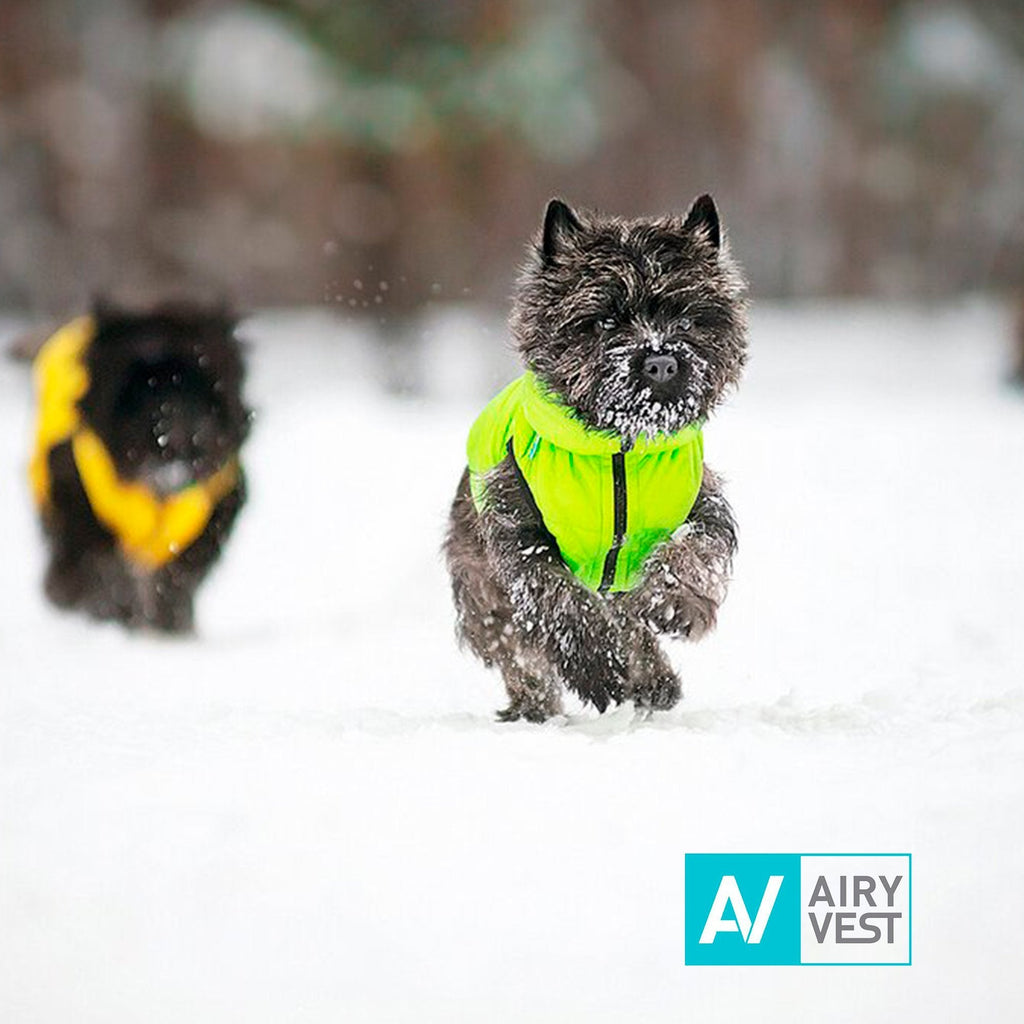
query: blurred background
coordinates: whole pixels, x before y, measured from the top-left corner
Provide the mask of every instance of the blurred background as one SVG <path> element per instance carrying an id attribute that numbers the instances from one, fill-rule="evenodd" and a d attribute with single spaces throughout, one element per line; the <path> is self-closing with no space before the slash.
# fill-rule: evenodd
<path id="1" fill-rule="evenodd" d="M 1023 0 L 26 0 L 0 0 L 0 353 L 79 311 L 97 289 L 131 302 L 169 292 L 224 296 L 244 310 L 255 426 L 244 452 L 250 499 L 217 570 L 199 593 L 197 640 L 168 643 L 58 613 L 43 599 L 44 550 L 25 478 L 33 422 L 28 367 L 0 357 L 0 1019 L 55 1022 L 611 1021 L 818 1020 L 840 1005 L 856 1020 L 1021 1020 L 1020 937 L 1013 913 L 978 921 L 978 878 L 999 878 L 1003 907 L 1024 906 L 1024 518 L 1024 390 L 1005 386 L 1013 365 L 1024 384 L 1024 30 Z M 753 291 L 750 364 L 740 390 L 706 428 L 707 460 L 724 475 L 742 533 L 734 580 L 717 631 L 702 645 L 672 645 L 687 700 L 646 722 L 625 706 L 600 718 L 574 707 L 558 727 L 496 726 L 501 681 L 457 648 L 441 543 L 473 416 L 517 370 L 504 324 L 516 269 L 550 195 L 629 216 L 682 210 L 704 190 L 713 191 Z M 755 971 L 736 986 L 682 968 L 685 850 L 910 850 L 926 867 L 914 890 L 915 970 L 880 973 Z"/>
<path id="2" fill-rule="evenodd" d="M 858 297 L 934 301 L 983 290 L 1016 301 L 1024 278 L 1024 21 L 1019 0 L 827 0 L 814 4 L 775 0 L 4 0 L 0 5 L 0 309 L 58 315 L 74 310 L 97 288 L 143 294 L 171 283 L 226 293 L 245 308 L 313 304 L 369 319 L 394 335 L 433 302 L 467 302 L 503 311 L 523 245 L 551 195 L 629 215 L 683 209 L 700 190 L 714 191 L 757 298 Z"/>

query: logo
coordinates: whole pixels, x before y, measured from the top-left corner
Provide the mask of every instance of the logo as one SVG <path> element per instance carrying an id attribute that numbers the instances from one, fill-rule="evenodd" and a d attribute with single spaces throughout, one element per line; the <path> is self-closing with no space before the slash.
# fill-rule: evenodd
<path id="1" fill-rule="evenodd" d="M 688 965 L 911 964 L 911 858 L 909 854 L 686 854 L 685 958 Z"/>

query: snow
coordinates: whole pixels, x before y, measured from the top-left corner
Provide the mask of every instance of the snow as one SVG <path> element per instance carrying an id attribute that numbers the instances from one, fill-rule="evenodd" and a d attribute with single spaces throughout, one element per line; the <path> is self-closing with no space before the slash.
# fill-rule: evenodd
<path id="1" fill-rule="evenodd" d="M 223 561 L 200 599 L 198 641 L 131 636 L 49 610 L 39 592 L 42 555 L 23 480 L 30 426 L 24 367 L 0 363 L 0 528 L 6 551 L 0 586 L 0 1003 L 6 1021 L 737 1021 L 1019 1020 L 1024 1001 L 1019 952 L 1024 741 L 1024 647 L 1019 626 L 1024 584 L 1024 399 L 1001 385 L 1007 324 L 999 309 L 972 303 L 935 312 L 882 307 L 757 308 L 746 384 L 706 430 L 708 460 L 726 476 L 742 530 L 735 582 L 716 633 L 698 647 L 674 646 L 687 694 L 679 709 L 640 721 L 627 706 L 601 716 L 580 709 L 546 726 L 496 724 L 501 682 L 457 648 L 439 546 L 469 424 L 485 393 L 453 395 L 440 384 L 419 400 L 389 396 L 370 383 L 372 355 L 359 329 L 279 314 L 252 321 L 251 393 L 260 415 L 246 456 L 253 496 Z M 911 968 L 708 968 L 683 965 L 684 852 L 912 852 L 915 963 Z M 464 315 L 436 350 L 454 363 L 481 345 Z"/>

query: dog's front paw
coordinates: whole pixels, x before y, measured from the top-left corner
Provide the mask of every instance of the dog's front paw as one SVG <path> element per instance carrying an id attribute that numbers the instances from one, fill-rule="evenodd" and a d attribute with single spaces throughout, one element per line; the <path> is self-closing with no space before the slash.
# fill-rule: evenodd
<path id="1" fill-rule="evenodd" d="M 669 710 L 678 703 L 682 695 L 682 687 L 678 676 L 670 669 L 666 667 L 639 682 L 634 684 L 630 695 L 638 709 Z"/>
<path id="2" fill-rule="evenodd" d="M 509 697 L 509 706 L 496 714 L 500 722 L 512 722 L 522 719 L 535 723 L 540 723 L 562 713 L 561 694 L 557 687 L 541 679 L 516 670 L 507 669 L 503 672 Z"/>
<path id="3" fill-rule="evenodd" d="M 583 700 L 592 704 L 600 712 L 604 712 L 610 703 L 621 703 L 626 693 L 628 671 L 626 661 L 616 645 L 607 638 L 599 642 L 574 645 L 575 650 L 566 653 L 561 672 L 565 684 Z"/>
<path id="4" fill-rule="evenodd" d="M 677 607 L 676 618 L 678 624 L 678 634 L 691 641 L 698 641 L 714 628 L 717 620 L 717 603 L 710 598 L 688 591 Z"/>
<path id="5" fill-rule="evenodd" d="M 682 689 L 679 677 L 662 650 L 655 635 L 649 629 L 637 626 L 632 630 L 630 646 L 630 672 L 627 696 L 638 710 L 665 710 L 675 707 L 682 695 Z"/>
<path id="6" fill-rule="evenodd" d="M 690 589 L 684 585 L 680 585 L 668 593 L 641 590 L 635 595 L 631 609 L 637 618 L 657 634 L 680 637 L 693 641 L 699 640 L 715 627 L 717 616 L 717 605 L 715 601 Z"/>

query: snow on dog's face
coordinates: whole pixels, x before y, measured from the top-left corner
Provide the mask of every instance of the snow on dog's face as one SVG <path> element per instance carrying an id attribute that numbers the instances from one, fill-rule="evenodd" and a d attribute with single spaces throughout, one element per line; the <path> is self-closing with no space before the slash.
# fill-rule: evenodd
<path id="1" fill-rule="evenodd" d="M 744 284 L 722 241 L 717 211 L 711 196 L 701 196 L 685 217 L 629 220 L 575 212 L 557 199 L 549 203 L 543 229 L 520 279 L 511 319 L 512 332 L 528 366 L 589 428 L 617 434 L 630 445 L 641 435 L 672 433 L 707 416 L 739 376 L 746 353 Z"/>

